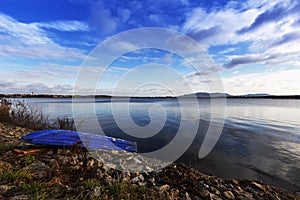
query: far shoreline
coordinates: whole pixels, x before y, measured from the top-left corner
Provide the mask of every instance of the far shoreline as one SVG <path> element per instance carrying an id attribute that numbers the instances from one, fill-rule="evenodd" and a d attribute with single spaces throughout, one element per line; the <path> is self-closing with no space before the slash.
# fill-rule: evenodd
<path id="1" fill-rule="evenodd" d="M 211 93 L 213 94 L 205 93 L 204 95 L 200 94 L 199 96 L 196 92 L 196 94 L 192 94 L 180 96 L 174 97 L 176 96 L 132 96 L 134 97 L 126 96 L 121 96 L 99 95 L 66 95 L 44 94 L 0 94 L 0 98 L 53 98 L 57 99 L 62 98 L 93 98 L 98 99 L 107 98 L 111 99 L 112 98 L 126 98 L 145 99 L 167 99 L 184 98 L 188 99 L 197 96 L 198 99 L 212 99 L 216 98 L 237 99 L 300 99 L 300 95 L 257 95 L 253 94 L 247 95 L 237 95 L 221 94 L 217 94 Z"/>

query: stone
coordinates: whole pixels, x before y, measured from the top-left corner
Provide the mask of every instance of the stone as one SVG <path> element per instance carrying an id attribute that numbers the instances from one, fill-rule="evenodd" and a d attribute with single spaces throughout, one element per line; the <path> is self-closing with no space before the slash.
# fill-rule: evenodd
<path id="1" fill-rule="evenodd" d="M 131 183 L 143 182 L 144 180 L 144 178 L 142 174 L 141 174 L 137 176 L 132 179 L 131 178 Z"/>
<path id="2" fill-rule="evenodd" d="M 146 173 L 147 172 L 152 172 L 154 170 L 148 166 L 145 166 Z"/>
<path id="3" fill-rule="evenodd" d="M 209 197 L 211 193 L 207 190 L 204 190 L 200 192 L 202 197 L 207 198 L 205 197 Z"/>
<path id="4" fill-rule="evenodd" d="M 185 199 L 187 200 L 191 200 L 190 196 L 189 196 L 188 192 L 185 192 Z"/>
<path id="5" fill-rule="evenodd" d="M 110 175 L 106 174 L 104 180 L 105 178 L 105 183 L 108 185 L 112 185 L 113 181 L 113 179 Z"/>
<path id="6" fill-rule="evenodd" d="M 234 179 L 233 178 L 232 183 L 235 185 L 239 185 L 239 184 L 238 180 Z"/>
<path id="7" fill-rule="evenodd" d="M 93 167 L 95 162 L 95 161 L 96 160 L 92 159 L 88 161 L 87 166 L 89 167 Z"/>
<path id="8" fill-rule="evenodd" d="M 110 171 L 111 168 L 107 165 L 105 163 L 102 167 L 105 171 L 106 172 Z"/>
<path id="9" fill-rule="evenodd" d="M 171 187 L 167 184 L 163 185 L 159 188 L 160 193 L 161 192 L 164 192 L 169 190 L 170 188 Z"/>
<path id="10" fill-rule="evenodd" d="M 21 171 L 25 171 L 31 173 L 32 173 L 33 177 L 37 179 L 42 179 L 48 177 L 49 171 L 50 173 L 50 168 L 44 163 L 40 161 L 38 161 L 36 162 L 31 164 L 21 169 Z"/>
<path id="11" fill-rule="evenodd" d="M 155 179 L 154 177 L 150 178 L 149 180 L 154 187 L 156 184 Z"/>
<path id="12" fill-rule="evenodd" d="M 256 194 L 257 193 L 254 189 L 249 186 L 248 186 L 244 189 L 247 191 L 252 194 Z"/>
<path id="13" fill-rule="evenodd" d="M 138 185 L 141 187 L 143 187 L 147 185 L 147 183 L 145 182 L 138 182 Z"/>
<path id="14" fill-rule="evenodd" d="M 224 195 L 227 199 L 231 199 L 234 200 L 235 198 L 234 194 L 230 191 L 226 191 L 225 190 Z"/>
<path id="15" fill-rule="evenodd" d="M 91 196 L 94 198 L 96 198 L 100 196 L 101 194 L 101 189 L 98 185 L 97 187 L 95 187 L 91 193 Z"/>
<path id="16" fill-rule="evenodd" d="M 124 177 L 122 180 L 123 183 L 129 183 L 130 182 L 130 178 L 128 177 Z"/>
<path id="17" fill-rule="evenodd" d="M 0 193 L 3 194 L 5 193 L 12 188 L 16 187 L 15 186 L 1 185 L 0 186 Z"/>
<path id="18" fill-rule="evenodd" d="M 212 200 L 222 200 L 218 195 L 210 193 L 212 194 L 209 195 L 209 199 Z"/>
<path id="19" fill-rule="evenodd" d="M 139 176 L 135 177 L 131 179 L 131 183 L 137 183 L 139 181 L 139 177 L 137 177 Z"/>
<path id="20" fill-rule="evenodd" d="M 144 181 L 144 176 L 141 174 L 138 176 L 140 181 Z"/>
<path id="21" fill-rule="evenodd" d="M 257 188 L 265 192 L 266 192 L 266 188 L 262 185 L 258 183 L 254 182 L 251 182 L 252 186 L 253 185 Z"/>
<path id="22" fill-rule="evenodd" d="M 134 158 L 132 159 L 134 160 L 136 164 L 142 164 L 142 161 L 138 160 L 140 159 Z"/>
<path id="23" fill-rule="evenodd" d="M 29 199 L 28 196 L 23 194 L 24 195 L 18 195 L 11 198 L 9 199 L 12 200 L 28 200 Z"/>
<path id="24" fill-rule="evenodd" d="M 211 187 L 211 192 L 217 195 L 221 195 L 220 191 L 215 188 L 216 187 Z"/>
<path id="25" fill-rule="evenodd" d="M 11 170 L 13 167 L 10 163 L 2 161 L 0 161 L 0 173 L 3 173 L 5 171 Z"/>

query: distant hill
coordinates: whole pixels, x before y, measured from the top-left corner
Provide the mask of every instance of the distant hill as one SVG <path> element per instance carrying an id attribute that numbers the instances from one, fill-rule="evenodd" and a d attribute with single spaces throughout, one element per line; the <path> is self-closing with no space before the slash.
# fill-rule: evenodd
<path id="1" fill-rule="evenodd" d="M 257 94 L 249 94 L 243 95 L 241 96 L 252 97 L 257 97 L 268 96 L 272 96 L 266 93 L 259 93 Z"/>
<path id="2" fill-rule="evenodd" d="M 188 94 L 180 96 L 181 97 L 187 98 L 192 97 L 196 94 L 197 98 L 235 98 L 258 98 L 275 99 L 300 99 L 300 95 L 272 95 L 265 93 L 252 94 L 238 95 L 232 95 L 225 93 L 213 93 L 201 92 L 197 92 L 199 93 L 192 94 Z"/>
<path id="3" fill-rule="evenodd" d="M 197 97 L 198 98 L 215 98 L 226 97 L 230 96 L 229 94 L 225 93 L 213 93 L 201 92 L 197 92 L 199 93 L 192 94 L 188 94 L 180 96 L 181 97 L 193 97 L 195 94 Z"/>

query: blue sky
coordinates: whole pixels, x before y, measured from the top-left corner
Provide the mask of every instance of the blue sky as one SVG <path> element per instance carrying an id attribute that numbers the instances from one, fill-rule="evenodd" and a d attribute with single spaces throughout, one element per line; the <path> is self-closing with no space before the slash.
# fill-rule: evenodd
<path id="1" fill-rule="evenodd" d="M 185 0 L 177 1 L 173 0 L 165 1 L 105 1 L 71 0 L 67 1 L 55 0 L 1 0 L 0 5 L 0 93 L 29 93 L 72 94 L 77 74 L 84 60 L 95 47 L 104 40 L 120 32 L 136 28 L 149 27 L 159 27 L 171 29 L 187 35 L 200 43 L 216 64 L 218 70 L 212 71 L 220 75 L 225 92 L 232 94 L 263 93 L 278 94 L 300 94 L 300 12 L 300 2 L 296 0 L 262 0 L 226 1 L 222 0 L 212 1 L 208 0 L 198 1 Z M 97 94 L 110 94 L 114 89 L 120 77 L 137 67 L 149 63 L 159 63 L 178 71 L 193 87 L 194 91 L 207 91 L 201 73 L 197 73 L 180 57 L 171 53 L 154 49 L 148 49 L 135 52 L 129 52 L 116 60 L 106 72 L 102 82 L 98 86 Z M 169 93 L 161 88 L 148 86 L 142 90 L 140 94 L 154 95 L 164 95 Z M 149 73 L 141 73 L 135 78 L 148 80 Z M 178 80 L 167 79 L 175 88 Z M 134 81 L 132 81 L 129 90 L 134 90 Z M 147 70 L 158 70 L 156 66 L 151 67 Z M 180 92 L 185 93 L 184 89 Z"/>

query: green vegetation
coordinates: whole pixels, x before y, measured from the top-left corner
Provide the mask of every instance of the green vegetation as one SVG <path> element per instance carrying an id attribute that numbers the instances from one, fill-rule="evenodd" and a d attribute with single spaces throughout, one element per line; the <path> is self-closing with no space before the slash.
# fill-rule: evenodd
<path id="1" fill-rule="evenodd" d="M 60 129 L 75 130 L 74 121 L 73 119 L 69 119 L 67 116 L 60 118 L 55 119 L 57 120 L 50 120 L 48 116 L 43 113 L 42 110 L 33 107 L 29 105 L 25 101 L 15 100 L 12 101 L 3 97 L 0 101 L 0 121 L 9 123 L 27 128 L 34 130 L 56 129 Z"/>
<path id="2" fill-rule="evenodd" d="M 14 144 L 6 144 L 2 143 L 1 138 L 0 140 L 0 154 L 3 153 L 4 153 L 13 149 L 16 145 Z"/>
<path id="3" fill-rule="evenodd" d="M 46 199 L 47 195 L 45 191 L 46 191 L 46 187 L 45 184 L 41 183 L 33 182 L 31 183 L 30 183 L 22 185 L 21 190 L 24 193 L 32 196 L 32 199 L 37 200 Z"/>
<path id="4" fill-rule="evenodd" d="M 4 181 L 11 182 L 15 184 L 17 184 L 22 181 L 27 181 L 31 179 L 31 173 L 19 170 L 15 171 L 11 170 L 9 170 L 2 172 L 0 175 L 0 181 Z"/>
<path id="5" fill-rule="evenodd" d="M 22 158 L 23 163 L 27 165 L 34 163 L 36 160 L 34 156 L 29 156 L 31 155 L 27 156 L 26 156 Z"/>

